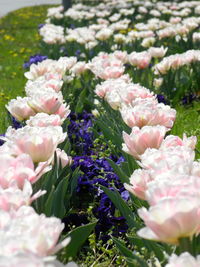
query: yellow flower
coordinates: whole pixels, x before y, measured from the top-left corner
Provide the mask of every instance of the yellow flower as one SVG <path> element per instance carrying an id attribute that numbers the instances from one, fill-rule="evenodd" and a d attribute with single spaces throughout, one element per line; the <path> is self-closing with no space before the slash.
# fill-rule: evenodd
<path id="1" fill-rule="evenodd" d="M 21 48 L 19 51 L 19 53 L 24 53 L 25 52 L 25 48 Z"/>
<path id="2" fill-rule="evenodd" d="M 8 40 L 13 41 L 15 39 L 13 37 L 7 34 L 5 34 L 4 37 L 5 40 Z"/>
<path id="3" fill-rule="evenodd" d="M 119 32 L 122 34 L 126 34 L 126 30 L 120 30 Z"/>

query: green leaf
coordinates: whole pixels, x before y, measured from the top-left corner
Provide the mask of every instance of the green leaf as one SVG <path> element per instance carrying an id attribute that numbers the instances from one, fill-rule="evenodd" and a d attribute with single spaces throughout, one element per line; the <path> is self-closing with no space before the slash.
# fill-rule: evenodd
<path id="1" fill-rule="evenodd" d="M 141 248 L 145 247 L 150 253 L 153 251 L 158 259 L 161 261 L 164 259 L 163 251 L 165 251 L 164 246 L 161 245 L 153 241 L 143 239 L 137 236 L 135 237 L 128 237 L 129 241 L 134 245 L 141 249 Z"/>
<path id="2" fill-rule="evenodd" d="M 126 260 L 128 264 L 128 266 L 133 267 L 135 267 L 135 261 L 140 264 L 140 267 L 149 267 L 149 265 L 142 259 L 140 257 L 135 255 L 134 253 L 133 255 L 133 259 L 129 258 L 126 258 Z"/>
<path id="3" fill-rule="evenodd" d="M 124 152 L 122 152 L 122 156 L 126 159 L 128 166 L 128 168 L 126 170 L 126 174 L 130 177 L 134 171 L 136 169 L 140 168 L 135 159 L 130 155 Z"/>
<path id="4" fill-rule="evenodd" d="M 64 141 L 64 142 L 61 143 L 58 147 L 62 150 L 63 150 L 69 155 L 71 151 L 71 146 L 70 142 L 68 138 L 67 137 Z M 65 127 L 66 129 L 63 129 L 63 132 L 66 132 L 67 131 L 67 126 L 65 124 Z"/>
<path id="5" fill-rule="evenodd" d="M 65 252 L 65 256 L 67 259 L 70 258 L 75 258 L 78 252 L 81 247 L 85 242 L 90 234 L 93 230 L 96 225 L 96 222 L 82 226 L 78 227 L 70 232 L 68 233 L 66 237 L 71 237 L 71 240 L 68 246 L 66 247 Z"/>
<path id="6" fill-rule="evenodd" d="M 79 168 L 76 168 L 72 175 L 69 179 L 67 190 L 67 191 L 65 195 L 65 206 L 67 213 L 70 210 L 71 206 L 71 200 L 75 191 L 75 190 L 77 186 L 79 174 Z"/>
<path id="7" fill-rule="evenodd" d="M 53 195 L 52 210 L 52 214 L 57 217 L 62 219 L 66 213 L 66 210 L 64 204 L 65 195 L 67 190 L 68 183 L 68 179 L 66 178 L 62 180 L 61 181 L 58 185 Z"/>
<path id="8" fill-rule="evenodd" d="M 122 255 L 126 257 L 132 258 L 133 254 L 133 252 L 131 250 L 127 249 L 127 247 L 125 243 L 121 241 L 114 237 L 112 237 L 113 240 L 115 244 L 119 250 Z"/>
<path id="9" fill-rule="evenodd" d="M 128 249 L 127 248 L 125 244 L 121 241 L 120 241 L 117 239 L 113 237 L 113 240 L 115 244 L 119 250 L 122 255 L 126 257 L 126 261 L 127 261 L 129 267 L 135 267 L 135 261 L 137 261 L 140 265 L 142 267 L 148 267 L 147 263 L 139 257 L 134 254 L 133 252 Z"/>
<path id="10" fill-rule="evenodd" d="M 77 104 L 76 105 L 75 112 L 78 113 L 82 112 L 82 111 L 84 107 L 84 100 L 86 97 L 87 93 L 87 89 L 85 88 L 86 89 L 82 90 L 78 98 Z"/>
<path id="11" fill-rule="evenodd" d="M 51 213 L 53 200 L 53 196 L 55 189 L 55 188 L 56 187 L 52 186 L 51 191 L 48 193 L 48 197 L 46 202 L 45 203 L 45 207 L 44 212 L 46 216 L 50 216 L 52 215 Z"/>
<path id="12" fill-rule="evenodd" d="M 134 215 L 133 211 L 129 208 L 128 204 L 124 201 L 120 195 L 117 190 L 112 191 L 109 189 L 103 186 L 100 186 L 100 187 L 108 196 L 114 204 L 119 210 L 123 217 L 125 217 L 126 220 L 129 227 L 132 228 L 134 227 L 139 228 L 139 226 L 137 222 L 136 221 L 135 215 Z"/>
<path id="13" fill-rule="evenodd" d="M 43 186 L 42 184 L 42 189 L 44 189 L 47 191 L 47 195 L 49 191 L 51 191 L 52 186 L 55 184 L 58 177 L 58 166 L 57 157 L 54 153 L 54 164 L 51 171 L 48 173 L 46 177 Z"/>
<path id="14" fill-rule="evenodd" d="M 112 125 L 111 126 L 110 122 L 105 123 L 102 119 L 97 119 L 96 123 L 97 123 L 98 127 L 99 126 L 103 133 L 105 137 L 106 138 L 112 141 L 117 147 L 121 149 L 122 142 L 122 138 L 121 135 L 120 135 L 115 132 L 114 131 Z"/>
<path id="15" fill-rule="evenodd" d="M 125 174 L 127 173 L 124 173 L 120 165 L 116 164 L 115 162 L 108 158 L 105 160 L 107 160 L 113 169 L 116 174 L 117 174 L 120 179 L 121 182 L 124 183 L 129 183 L 129 177 Z"/>

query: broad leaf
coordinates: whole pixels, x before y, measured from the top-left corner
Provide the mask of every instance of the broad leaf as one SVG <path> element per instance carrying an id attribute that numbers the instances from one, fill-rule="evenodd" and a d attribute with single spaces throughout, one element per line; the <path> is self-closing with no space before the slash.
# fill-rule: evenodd
<path id="1" fill-rule="evenodd" d="M 131 228 L 135 227 L 138 228 L 139 226 L 136 221 L 135 215 L 134 215 L 133 211 L 129 208 L 128 204 L 124 201 L 120 195 L 117 190 L 112 191 L 109 189 L 103 186 L 100 186 L 102 189 L 108 196 L 114 204 L 119 210 L 122 215 L 126 220 L 129 227 Z"/>
<path id="2" fill-rule="evenodd" d="M 67 259 L 70 258 L 75 258 L 78 252 L 81 247 L 85 242 L 90 234 L 93 230 L 96 225 L 96 222 L 82 226 L 78 227 L 70 232 L 68 233 L 66 237 L 71 237 L 71 240 L 68 246 L 66 247 L 65 252 L 65 256 Z"/>

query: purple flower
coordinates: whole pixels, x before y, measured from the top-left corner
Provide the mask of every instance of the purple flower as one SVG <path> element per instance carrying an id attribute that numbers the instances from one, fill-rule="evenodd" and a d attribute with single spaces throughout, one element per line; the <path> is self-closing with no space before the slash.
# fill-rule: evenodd
<path id="1" fill-rule="evenodd" d="M 126 190 L 125 190 L 121 192 L 121 197 L 126 201 L 128 201 L 130 199 L 129 192 Z"/>
<path id="2" fill-rule="evenodd" d="M 165 99 L 164 95 L 158 94 L 157 97 L 158 102 L 161 103 L 167 104 L 167 100 Z"/>
<path id="3" fill-rule="evenodd" d="M 70 214 L 61 221 L 65 224 L 65 227 L 63 231 L 67 233 L 68 232 L 72 229 L 72 227 L 76 226 L 76 227 L 87 224 L 88 222 L 89 224 L 89 221 L 86 214 L 82 213 L 72 213 Z"/>
<path id="4" fill-rule="evenodd" d="M 126 232 L 128 229 L 128 224 L 127 226 L 125 218 L 121 216 L 122 217 L 117 217 L 114 216 L 111 218 L 111 222 L 115 227 L 112 234 L 113 234 L 113 235 L 118 237 L 120 233 L 126 233 Z"/>
<path id="5" fill-rule="evenodd" d="M 29 61 L 25 62 L 23 65 L 23 66 L 25 69 L 30 67 L 32 63 L 33 64 L 37 64 L 38 62 L 42 62 L 44 60 L 48 58 L 49 57 L 42 55 L 38 54 L 34 54 L 36 55 L 30 56 Z"/>
<path id="6" fill-rule="evenodd" d="M 129 194 L 125 189 L 118 176 L 114 172 L 107 159 L 102 157 L 102 153 L 108 149 L 108 146 L 97 140 L 94 145 L 95 136 L 90 130 L 93 125 L 95 119 L 93 115 L 85 111 L 80 114 L 70 113 L 70 123 L 68 126 L 68 134 L 75 156 L 73 158 L 72 170 L 75 170 L 79 166 L 80 174 L 78 178 L 77 193 L 76 197 L 79 201 L 77 205 L 79 209 L 86 207 L 92 202 L 94 203 L 93 214 L 98 220 L 95 230 L 97 238 L 100 238 L 106 241 L 110 233 L 114 233 L 115 235 L 123 233 L 127 229 L 127 225 L 123 222 L 126 220 L 122 217 L 119 218 L 114 216 L 116 210 L 114 205 L 107 195 L 102 191 L 99 185 L 105 186 L 111 190 L 115 187 L 126 202 L 129 198 Z M 109 158 L 117 164 L 124 162 L 124 158 L 122 156 L 110 155 Z M 120 227 L 118 226 L 120 221 Z"/>
<path id="7" fill-rule="evenodd" d="M 184 105 L 192 103 L 193 101 L 197 99 L 197 96 L 193 94 L 191 94 L 184 96 L 182 99 L 182 104 Z"/>
<path id="8" fill-rule="evenodd" d="M 89 128 L 92 127 L 93 123 L 92 121 L 93 115 L 84 111 L 82 114 L 79 114 L 71 113 L 69 117 L 70 119 L 70 123 L 68 127 L 68 133 L 69 139 L 73 149 L 76 153 L 76 154 L 87 155 L 91 155 L 92 153 L 94 137 L 92 132 L 90 132 Z"/>
<path id="9" fill-rule="evenodd" d="M 21 128 L 24 126 L 11 115 L 12 127 L 16 129 Z"/>
<path id="10" fill-rule="evenodd" d="M 75 56 L 79 58 L 81 53 L 81 49 L 80 51 L 79 49 L 75 51 Z"/>
<path id="11" fill-rule="evenodd" d="M 4 144 L 5 141 L 4 141 L 0 139 L 0 142 L 0 146 Z M 6 135 L 4 134 L 0 134 L 0 137 L 1 139 L 1 135 L 3 137 Z"/>
<path id="12" fill-rule="evenodd" d="M 38 26 L 38 30 L 42 28 L 45 24 L 43 23 L 44 24 L 39 24 Z"/>
<path id="13" fill-rule="evenodd" d="M 71 24 L 70 27 L 71 29 L 75 29 L 76 28 L 74 24 Z"/>

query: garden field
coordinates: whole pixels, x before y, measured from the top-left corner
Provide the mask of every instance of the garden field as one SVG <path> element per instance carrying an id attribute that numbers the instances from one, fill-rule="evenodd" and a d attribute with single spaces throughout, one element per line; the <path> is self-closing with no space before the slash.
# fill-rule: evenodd
<path id="1" fill-rule="evenodd" d="M 0 267 L 78 267 L 111 267 L 118 266 L 141 267 L 200 267 L 200 259 L 200 100 L 200 1 L 172 1 L 105 0 L 101 1 L 77 1 L 67 11 L 61 6 L 50 6 L 30 7 L 17 10 L 0 19 L 0 112 L 1 116 L 0 127 Z"/>

